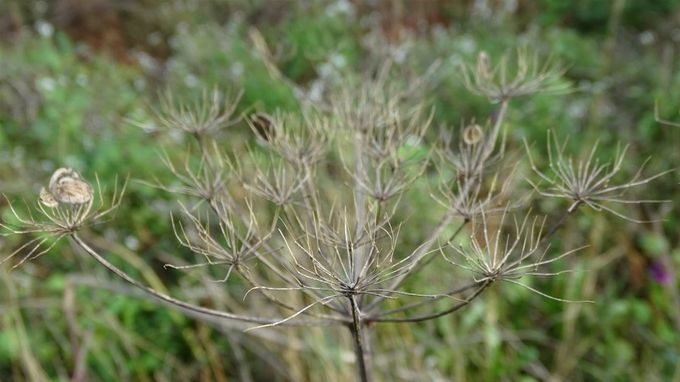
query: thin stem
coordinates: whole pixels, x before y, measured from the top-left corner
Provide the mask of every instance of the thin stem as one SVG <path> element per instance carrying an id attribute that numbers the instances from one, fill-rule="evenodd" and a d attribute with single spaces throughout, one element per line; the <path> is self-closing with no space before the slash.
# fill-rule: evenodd
<path id="1" fill-rule="evenodd" d="M 456 230 L 448 239 L 446 242 L 447 243 L 448 243 L 454 240 L 462 230 L 465 226 L 470 220 L 466 218 Z"/>
<path id="2" fill-rule="evenodd" d="M 269 293 L 266 288 L 259 288 L 259 290 L 267 299 L 273 303 L 278 305 L 288 310 L 295 311 L 300 310 L 282 301 L 278 298 Z M 248 273 L 241 268 L 237 266 L 236 271 L 251 287 L 255 288 L 259 286 Z M 304 314 L 325 319 L 339 319 L 340 317 L 330 315 L 322 314 L 318 314 L 307 312 L 302 313 Z"/>
<path id="3" fill-rule="evenodd" d="M 365 193 L 361 189 L 359 183 L 355 181 L 354 188 L 354 195 L 356 222 L 355 233 L 358 235 L 366 221 L 367 210 Z M 362 267 L 363 261 L 365 255 L 363 250 L 359 249 L 352 258 L 351 270 L 353 270 L 352 279 L 356 280 L 360 277 L 359 273 Z M 356 166 L 355 170 L 357 175 L 364 173 L 365 161 L 365 151 L 359 148 L 356 152 Z M 357 148 L 363 147 L 363 144 L 360 133 L 357 133 L 355 137 L 355 144 Z"/>
<path id="4" fill-rule="evenodd" d="M 489 157 L 495 147 L 495 144 L 502 125 L 504 121 L 509 103 L 509 99 L 504 99 L 501 103 L 499 107 L 493 120 L 493 125 L 491 133 L 487 139 L 484 143 L 484 148 L 483 153 L 484 157 Z"/>
<path id="5" fill-rule="evenodd" d="M 447 239 L 446 243 L 448 243 L 454 240 L 467 224 L 470 220 L 469 219 L 465 219 L 459 226 L 453 234 Z M 437 257 L 435 256 L 430 256 L 429 258 L 424 261 L 423 261 L 416 266 L 412 272 L 412 274 L 416 274 L 426 266 L 434 259 Z"/>
<path id="6" fill-rule="evenodd" d="M 382 317 L 393 314 L 417 308 L 423 305 L 430 304 L 443 298 L 456 295 L 456 294 L 464 292 L 480 284 L 477 282 L 472 282 L 463 286 L 446 292 L 434 297 L 427 298 L 424 300 L 414 302 L 395 308 L 377 312 L 373 317 Z"/>
<path id="7" fill-rule="evenodd" d="M 445 310 L 434 313 L 408 317 L 394 318 L 386 318 L 382 317 L 372 318 L 368 321 L 373 322 L 383 322 L 406 323 L 411 323 L 430 320 L 450 314 L 464 307 L 477 297 L 491 284 L 491 280 L 485 280 L 473 295 L 472 295 L 465 300 Z"/>
<path id="8" fill-rule="evenodd" d="M 419 263 L 415 266 L 410 274 L 416 274 L 431 262 L 436 256 L 431 256 L 431 257 Z M 460 234 L 465 226 L 469 221 L 468 219 L 465 219 L 452 235 L 448 238 L 447 242 L 450 242 L 456 238 L 458 234 Z M 367 311 L 372 312 L 378 308 L 378 304 L 374 300 L 368 307 Z M 454 293 L 459 293 L 460 291 L 455 290 L 444 294 L 448 295 Z M 414 304 L 417 306 L 424 302 Z M 473 286 L 477 284 L 475 283 L 469 286 Z M 404 277 L 403 282 L 407 277 Z M 427 302 L 432 301 L 431 299 Z"/>
<path id="9" fill-rule="evenodd" d="M 569 216 L 578 209 L 582 202 L 577 200 L 570 208 L 565 211 L 559 219 L 541 239 L 543 242 L 547 242 L 564 224 Z"/>
<path id="10" fill-rule="evenodd" d="M 370 381 L 367 363 L 367 354 L 364 342 L 365 339 L 363 331 L 363 325 L 359 316 L 360 314 L 358 306 L 354 294 L 348 297 L 351 305 L 352 317 L 353 320 L 350 326 L 350 328 L 354 342 L 354 346 L 355 354 L 358 366 L 359 380 L 362 382 L 368 382 Z"/>
<path id="11" fill-rule="evenodd" d="M 85 243 L 77 234 L 72 234 L 70 237 L 74 243 L 101 264 L 116 275 L 132 285 L 151 295 L 153 297 L 176 306 L 183 309 L 216 317 L 264 325 L 277 323 L 285 320 L 280 318 L 273 318 L 273 319 L 239 315 L 207 308 L 199 306 L 180 300 L 174 298 L 142 284 L 108 261 Z M 287 320 L 280 325 L 295 326 L 328 326 L 337 325 L 346 321 L 342 320 Z"/>

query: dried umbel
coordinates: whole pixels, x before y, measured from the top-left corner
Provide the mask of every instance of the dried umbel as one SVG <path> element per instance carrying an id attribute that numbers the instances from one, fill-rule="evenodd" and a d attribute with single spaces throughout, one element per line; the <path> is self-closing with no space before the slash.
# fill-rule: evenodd
<path id="1" fill-rule="evenodd" d="M 500 143 L 497 143 L 502 121 L 505 115 L 506 109 L 503 105 L 499 110 L 498 118 L 494 124 L 485 128 L 489 134 L 485 134 L 484 130 L 478 123 L 472 123 L 464 127 L 460 134 L 460 139 L 455 140 L 448 128 L 440 131 L 440 140 L 441 144 L 438 148 L 437 153 L 444 162 L 443 167 L 452 168 L 457 172 L 457 177 L 463 179 L 470 179 L 478 177 L 499 163 L 505 154 L 505 140 L 500 138 Z"/>
<path id="2" fill-rule="evenodd" d="M 468 145 L 474 145 L 480 142 L 484 137 L 484 133 L 481 127 L 478 124 L 474 123 L 467 126 L 463 131 L 463 141 Z"/>
<path id="3" fill-rule="evenodd" d="M 105 205 L 101 191 L 101 187 L 97 180 L 97 186 L 99 197 L 99 203 L 95 205 L 94 191 L 92 186 L 74 170 L 69 168 L 59 168 L 52 174 L 47 188 L 42 188 L 37 199 L 36 212 L 19 213 L 12 203 L 8 204 L 16 223 L 12 224 L 0 222 L 0 228 L 5 232 L 0 232 L 1 236 L 31 234 L 36 236 L 28 241 L 0 262 L 2 264 L 21 252 L 27 250 L 28 252 L 13 268 L 17 267 L 26 261 L 36 258 L 49 251 L 61 238 L 73 235 L 84 226 L 99 222 L 104 217 L 116 209 L 122 199 L 126 184 L 119 191 L 116 185 L 110 205 Z"/>
<path id="4" fill-rule="evenodd" d="M 43 187 L 40 192 L 39 197 L 39 199 L 40 203 L 41 203 L 47 207 L 52 208 L 56 208 L 59 204 L 52 194 Z"/>
<path id="5" fill-rule="evenodd" d="M 471 235 L 471 245 L 469 249 L 460 244 L 452 247 L 465 260 L 465 264 L 445 257 L 451 264 L 459 266 L 474 273 L 476 281 L 482 281 L 486 280 L 493 281 L 501 279 L 507 275 L 512 276 L 517 270 L 534 268 L 531 263 L 527 264 L 526 260 L 533 256 L 543 259 L 548 248 L 541 248 L 540 238 L 542 234 L 545 220 L 534 217 L 530 223 L 528 215 L 520 222 L 515 219 L 513 233 L 504 233 L 507 211 L 504 212 L 499 222 L 491 225 L 485 213 L 481 213 L 481 235 L 480 235 L 475 221 L 475 229 Z"/>
<path id="6" fill-rule="evenodd" d="M 153 110 L 158 124 L 173 130 L 180 130 L 191 134 L 197 137 L 203 137 L 216 131 L 233 125 L 241 120 L 235 116 L 236 106 L 243 92 L 224 95 L 220 94 L 216 89 L 211 92 L 204 92 L 198 101 L 191 103 L 176 99 L 172 93 L 167 93 L 162 97 L 161 108 Z M 137 126 L 148 129 L 148 124 L 133 122 Z"/>
<path id="7" fill-rule="evenodd" d="M 42 189 L 40 193 L 40 201 L 46 206 L 52 208 L 57 207 L 59 203 L 72 204 L 85 204 L 91 201 L 93 196 L 93 190 L 89 183 L 84 180 L 75 170 L 68 168 L 59 168 L 53 174 L 49 183 L 48 189 Z"/>
<path id="8" fill-rule="evenodd" d="M 483 285 L 498 281 L 504 281 L 519 285 L 542 296 L 561 301 L 567 301 L 543 293 L 519 281 L 523 276 L 551 276 L 560 274 L 569 271 L 551 272 L 538 271 L 540 267 L 553 263 L 581 249 L 571 250 L 554 257 L 548 257 L 549 246 L 545 245 L 543 231 L 545 223 L 545 218 L 531 217 L 528 213 L 521 220 L 513 217 L 512 233 L 504 233 L 509 210 L 505 209 L 497 225 L 491 223 L 485 213 L 480 214 L 481 218 L 481 232 L 477 232 L 477 222 L 472 222 L 475 227 L 470 237 L 472 243 L 469 247 L 461 245 L 455 246 L 451 243 L 454 250 L 465 262 L 460 262 L 444 254 L 444 258 L 450 263 L 469 271 L 474 275 L 475 281 Z"/>
<path id="9" fill-rule="evenodd" d="M 260 115 L 257 123 L 262 124 L 260 127 L 264 128 L 264 122 L 269 129 L 266 133 L 267 138 L 261 137 L 267 148 L 281 158 L 298 168 L 308 168 L 318 163 L 327 152 L 332 134 L 328 119 L 318 113 L 309 112 L 300 117 L 292 114 L 279 112 L 272 115 Z M 256 133 L 260 134 L 257 126 L 252 126 Z"/>
<path id="10" fill-rule="evenodd" d="M 164 150 L 160 156 L 160 160 L 167 168 L 171 172 L 178 184 L 170 186 L 164 184 L 157 179 L 152 182 L 140 181 L 140 182 L 172 193 L 196 196 L 203 200 L 212 201 L 216 200 L 228 181 L 228 163 L 222 156 L 220 151 L 217 145 L 205 145 L 201 147 L 199 160 L 192 163 L 193 156 L 189 152 L 181 165 L 175 164 L 169 153 Z"/>
<path id="11" fill-rule="evenodd" d="M 508 55 L 501 57 L 497 65 L 492 66 L 491 61 L 485 51 L 479 54 L 476 66 L 464 67 L 463 74 L 466 87 L 473 93 L 488 97 L 493 102 L 499 102 L 513 98 L 540 93 L 562 93 L 568 90 L 568 86 L 560 80 L 563 70 L 549 61 L 540 64 L 537 56 L 528 54 L 525 50 L 518 50 L 514 56 Z"/>
<path id="12" fill-rule="evenodd" d="M 172 219 L 172 225 L 179 244 L 204 257 L 207 262 L 190 265 L 179 265 L 166 264 L 165 267 L 176 269 L 190 269 L 208 266 L 226 266 L 225 276 L 218 282 L 226 282 L 231 274 L 233 269 L 237 267 L 240 272 L 247 271 L 248 267 L 246 263 L 260 251 L 272 233 L 272 228 L 267 234 L 258 235 L 261 231 L 251 209 L 248 211 L 249 217 L 245 224 L 235 217 L 224 202 L 217 202 L 212 204 L 215 210 L 220 212 L 219 230 L 221 238 L 216 238 L 210 229 L 210 220 L 191 212 L 185 205 L 181 206 L 184 214 L 194 231 L 190 234 L 180 219 Z"/>
<path id="13" fill-rule="evenodd" d="M 297 167 L 282 159 L 271 155 L 267 158 L 270 164 L 267 168 L 258 167 L 254 169 L 254 175 L 247 170 L 239 167 L 237 170 L 239 178 L 243 180 L 243 186 L 256 195 L 272 202 L 279 206 L 291 204 L 296 202 L 308 180 L 310 175 L 306 169 Z M 251 151 L 249 160 L 252 159 L 256 155 Z"/>
<path id="14" fill-rule="evenodd" d="M 673 170 L 666 171 L 647 177 L 642 176 L 644 163 L 629 181 L 616 182 L 616 176 L 621 171 L 628 146 L 618 151 L 613 161 L 601 163 L 595 156 L 598 146 L 597 142 L 593 147 L 585 160 L 576 160 L 565 155 L 564 151 L 567 141 L 560 145 L 555 135 L 548 135 L 547 146 L 551 174 L 539 170 L 531 155 L 527 144 L 527 154 L 533 170 L 540 180 L 546 183 L 547 187 L 543 188 L 537 183 L 530 181 L 535 190 L 543 196 L 566 199 L 572 201 L 567 211 L 572 212 L 579 206 L 583 204 L 597 211 L 606 211 L 624 219 L 636 222 L 641 222 L 615 209 L 611 205 L 625 205 L 664 202 L 660 200 L 645 200 L 633 198 L 626 194 L 631 189 L 644 185 L 655 179 L 668 173 Z"/>

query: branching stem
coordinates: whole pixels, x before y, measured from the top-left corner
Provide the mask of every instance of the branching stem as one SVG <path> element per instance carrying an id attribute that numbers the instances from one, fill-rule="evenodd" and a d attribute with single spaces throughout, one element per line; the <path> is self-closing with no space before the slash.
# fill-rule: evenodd
<path id="1" fill-rule="evenodd" d="M 474 294 L 469 297 L 465 300 L 456 304 L 445 310 L 433 313 L 416 316 L 391 318 L 387 317 L 377 317 L 370 320 L 372 322 L 383 322 L 406 323 L 412 323 L 430 320 L 450 314 L 466 306 L 477 297 L 491 284 L 490 280 L 480 281 L 481 284 Z"/>
<path id="2" fill-rule="evenodd" d="M 199 306 L 180 300 L 174 298 L 142 284 L 111 263 L 93 249 L 76 234 L 69 236 L 74 243 L 110 271 L 127 282 L 154 297 L 160 300 L 171 304 L 179 308 L 216 317 L 263 325 L 272 324 L 285 320 L 281 318 L 272 318 L 274 319 L 240 315 L 216 310 Z M 292 319 L 281 323 L 281 325 L 294 326 L 329 326 L 338 325 L 346 321 L 341 319 L 335 320 L 298 320 Z"/>

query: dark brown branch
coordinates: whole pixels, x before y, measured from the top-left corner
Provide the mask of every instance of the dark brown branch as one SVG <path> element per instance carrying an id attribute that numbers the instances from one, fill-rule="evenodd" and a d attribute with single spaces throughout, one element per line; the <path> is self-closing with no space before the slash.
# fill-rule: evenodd
<path id="1" fill-rule="evenodd" d="M 386 318 L 382 317 L 372 318 L 367 322 L 383 322 L 406 323 L 410 323 L 431 320 L 450 314 L 464 307 L 481 294 L 491 283 L 491 281 L 487 280 L 482 282 L 482 284 L 476 292 L 465 300 L 445 310 L 438 312 L 416 316 L 395 318 Z"/>
<path id="2" fill-rule="evenodd" d="M 373 317 L 382 317 L 388 315 L 405 311 L 419 307 L 428 304 L 432 303 L 446 297 L 461 293 L 481 284 L 478 282 L 473 282 L 463 286 L 446 292 L 436 296 L 427 298 L 424 300 L 418 301 L 411 303 L 395 308 L 383 311 L 377 312 Z"/>
<path id="3" fill-rule="evenodd" d="M 360 317 L 359 309 L 354 295 L 350 295 L 349 298 L 351 306 L 352 316 L 353 321 L 349 326 L 351 331 L 354 343 L 355 354 L 358 366 L 359 380 L 362 382 L 368 382 L 370 381 L 367 363 L 367 354 L 364 342 L 365 339 L 363 331 L 364 331 L 363 323 Z"/>

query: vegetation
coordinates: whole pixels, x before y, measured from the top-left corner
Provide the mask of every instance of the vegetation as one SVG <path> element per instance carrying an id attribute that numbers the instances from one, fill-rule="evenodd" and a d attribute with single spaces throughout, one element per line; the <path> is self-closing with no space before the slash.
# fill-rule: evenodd
<path id="1" fill-rule="evenodd" d="M 87 7 L 76 1 L 6 3 L 0 25 L 9 32 L 0 49 L 0 188 L 5 197 L 2 205 L 0 375 L 1 380 L 210 380 L 671 380 L 678 377 L 680 298 L 675 270 L 680 262 L 676 205 L 679 90 L 674 23 L 680 9 L 673 1 L 537 2 L 533 7 L 481 2 L 441 3 L 316 1 L 307 3 L 219 1 L 168 3 L 151 0 L 132 5 L 100 0 Z M 100 26 L 87 22 L 97 14 Z"/>

